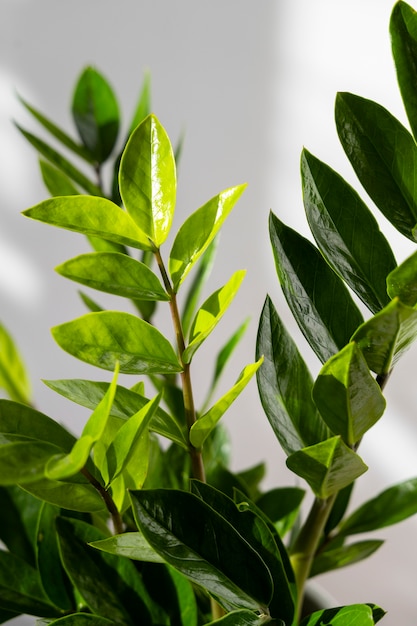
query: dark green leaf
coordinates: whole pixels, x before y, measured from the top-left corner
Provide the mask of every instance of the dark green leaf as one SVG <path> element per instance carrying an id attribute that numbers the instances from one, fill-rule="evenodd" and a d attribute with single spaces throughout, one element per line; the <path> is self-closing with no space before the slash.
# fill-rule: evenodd
<path id="1" fill-rule="evenodd" d="M 16 486 L 11 486 L 7 487 L 0 487 L 0 511 L 4 512 L 0 517 L 0 539 L 8 549 L 12 553 L 21 558 L 31 565 L 35 565 L 35 550 L 36 532 L 35 528 L 36 523 L 42 503 L 40 501 Z"/>
<path id="2" fill-rule="evenodd" d="M 84 174 L 62 155 L 55 150 L 39 138 L 22 128 L 17 123 L 16 125 L 18 129 L 32 146 L 45 158 L 49 161 L 92 196 L 103 196 L 101 189 L 88 178 Z"/>
<path id="3" fill-rule="evenodd" d="M 74 613 L 47 623 L 51 626 L 57 625 L 60 626 L 105 626 L 114 625 L 114 621 L 105 618 L 100 616 L 84 613 Z"/>
<path id="4" fill-rule="evenodd" d="M 333 549 L 329 549 L 319 553 L 314 559 L 310 575 L 312 577 L 326 572 L 344 567 L 358 562 L 371 556 L 385 542 L 378 540 L 367 540 Z"/>
<path id="5" fill-rule="evenodd" d="M 74 320 L 53 328 L 52 333 L 54 338 L 61 348 L 81 360 L 101 368 L 113 371 L 118 360 L 120 363 L 120 372 L 130 374 L 159 373 L 169 373 L 180 372 L 182 368 L 170 343 L 155 327 L 140 319 L 128 313 L 113 311 L 105 311 L 97 313 L 90 313 Z"/>
<path id="6" fill-rule="evenodd" d="M 0 388 L 4 388 L 11 400 L 28 404 L 30 403 L 31 389 L 29 379 L 24 362 L 13 339 L 4 326 L 0 322 Z"/>
<path id="7" fill-rule="evenodd" d="M 413 308 L 417 303 L 417 253 L 414 253 L 409 257 L 388 275 L 386 280 L 387 284 L 387 291 L 390 297 L 393 299 L 397 297 L 402 303 Z"/>
<path id="8" fill-rule="evenodd" d="M 390 22 L 390 30 L 392 49 L 397 75 L 398 82 L 404 104 L 413 134 L 417 137 L 417 94 L 414 86 L 417 80 L 417 18 L 415 10 L 405 2 L 400 1 L 396 3 L 393 9 Z"/>
<path id="9" fill-rule="evenodd" d="M 256 505 L 271 521 L 274 525 L 280 537 L 283 537 L 292 527 L 299 512 L 300 506 L 305 494 L 303 489 L 296 487 L 279 487 L 263 493 L 256 501 Z"/>
<path id="10" fill-rule="evenodd" d="M 228 216 L 245 189 L 247 185 L 242 185 L 225 190 L 214 197 L 190 216 L 183 224 L 178 231 L 174 241 L 169 260 L 169 269 L 173 284 L 174 291 L 177 291 L 188 273 L 216 236 Z"/>
<path id="11" fill-rule="evenodd" d="M 38 498 L 53 505 L 73 511 L 89 513 L 99 512 L 105 510 L 105 505 L 103 500 L 96 489 L 85 480 L 84 482 L 61 482 L 47 479 L 43 479 L 36 482 L 29 483 L 24 485 L 24 489 Z"/>
<path id="12" fill-rule="evenodd" d="M 374 314 L 389 303 L 386 287 L 386 275 L 395 268 L 396 263 L 388 242 L 380 231 L 376 220 L 354 189 L 345 182 L 336 172 L 304 150 L 302 154 L 301 164 L 304 204 L 310 228 L 320 250 L 332 267 L 358 295 Z"/>
<path id="13" fill-rule="evenodd" d="M 363 353 L 370 369 L 380 376 L 386 376 L 402 355 L 410 346 L 417 337 L 417 310 L 403 304 L 396 298 L 381 311 L 358 328 L 351 340 L 357 342 Z"/>
<path id="14" fill-rule="evenodd" d="M 81 196 L 58 197 L 47 200 L 23 212 L 24 216 L 55 226 L 87 235 L 107 239 L 116 243 L 142 249 L 150 249 L 151 245 L 144 233 L 138 228 L 128 214 L 112 202 L 104 198 L 80 195 Z"/>
<path id="15" fill-rule="evenodd" d="M 363 604 L 358 604 L 331 609 L 327 609 L 318 611 L 301 621 L 300 626 L 320 626 L 326 624 L 334 626 L 374 626 L 375 622 L 373 616 L 373 611 L 370 606 Z"/>
<path id="16" fill-rule="evenodd" d="M 46 464 L 53 456 L 62 452 L 62 450 L 54 445 L 49 443 L 29 439 L 26 441 L 20 441 L 13 443 L 0 445 L 0 485 L 6 485 L 25 484 L 37 481 L 43 478 L 45 473 Z"/>
<path id="17" fill-rule="evenodd" d="M 166 239 L 170 230 L 175 208 L 176 196 L 176 177 L 175 162 L 171 144 L 165 130 L 154 115 L 149 115 L 136 129 L 130 137 L 123 154 L 120 166 L 119 179 L 120 193 L 125 207 L 132 219 L 153 245 L 157 249 Z"/>
<path id="18" fill-rule="evenodd" d="M 337 495 L 330 514 L 327 521 L 324 532 L 324 536 L 328 536 L 331 532 L 339 523 L 343 518 L 348 507 L 352 493 L 354 485 L 352 482 L 350 485 L 339 491 Z"/>
<path id="19" fill-rule="evenodd" d="M 416 241 L 415 227 L 417 222 L 417 205 L 415 197 L 415 181 L 417 166 L 417 148 L 410 132 L 383 107 L 369 100 L 347 93 L 339 93 L 336 99 L 336 121 L 339 137 L 345 151 L 358 177 L 368 194 L 388 220 L 404 235 L 410 239 Z"/>
<path id="20" fill-rule="evenodd" d="M 135 517 L 140 528 L 148 542 L 168 562 L 196 583 L 204 587 L 231 607 L 259 609 L 268 605 L 272 594 L 272 582 L 269 571 L 260 557 L 227 521 L 199 498 L 190 493 L 170 490 L 144 490 L 131 493 Z"/>
<path id="21" fill-rule="evenodd" d="M 114 147 L 117 138 L 119 127 L 119 113 L 118 104 L 114 92 L 106 80 L 98 71 L 91 67 L 87 67 L 80 76 L 75 89 L 72 104 L 72 114 L 82 142 L 95 161 L 102 163 L 108 158 Z"/>
<path id="22" fill-rule="evenodd" d="M 399 522 L 417 513 L 417 477 L 400 483 L 385 490 L 361 506 L 342 522 L 339 528 L 339 534 L 345 536 L 379 529 Z"/>
<path id="23" fill-rule="evenodd" d="M 356 343 L 351 342 L 324 365 L 321 370 L 313 388 L 313 399 L 323 419 L 334 434 L 341 435 L 344 441 L 350 446 L 354 446 L 362 437 L 378 420 L 382 415 L 385 409 L 386 403 L 379 386 L 371 374 L 364 357 Z"/>
<path id="24" fill-rule="evenodd" d="M 245 610 L 237 610 L 229 613 L 223 617 L 209 623 L 205 626 L 219 625 L 220 626 L 262 626 L 263 624 L 267 624 L 271 621 L 269 617 L 265 615 L 260 615 L 251 611 Z M 280 620 L 273 620 L 274 626 L 284 626 L 284 622 Z"/>
<path id="25" fill-rule="evenodd" d="M 318 250 L 311 243 L 296 232 L 283 224 L 272 212 L 270 218 L 270 234 L 277 272 L 283 291 L 292 312 L 302 332 L 320 360 L 324 363 L 348 343 L 352 334 L 363 321 L 362 317 L 341 279 L 334 273 Z"/>
<path id="26" fill-rule="evenodd" d="M 367 470 L 367 467 L 359 456 L 343 443 L 340 437 L 336 436 L 315 445 L 296 452 L 287 458 L 287 465 L 292 471 L 306 480 L 317 497 L 325 499 L 347 486 Z"/>
<path id="27" fill-rule="evenodd" d="M 326 439 L 329 433 L 327 427 L 321 418 L 312 400 L 311 395 L 313 383 L 312 378 L 297 348 L 295 343 L 287 332 L 270 299 L 267 297 L 261 316 L 259 325 L 256 352 L 258 358 L 264 354 L 264 363 L 257 373 L 258 386 L 261 400 L 265 412 L 274 432 L 286 454 L 290 454 L 306 445 L 310 445 Z M 292 392 L 297 388 L 297 393 Z"/>

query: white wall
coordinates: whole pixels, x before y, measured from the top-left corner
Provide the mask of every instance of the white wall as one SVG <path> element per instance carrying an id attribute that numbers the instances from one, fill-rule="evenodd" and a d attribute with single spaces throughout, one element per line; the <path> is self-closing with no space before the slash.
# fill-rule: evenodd
<path id="1" fill-rule="evenodd" d="M 214 290 L 236 269 L 247 268 L 247 277 L 235 304 L 212 339 L 226 337 L 247 314 L 253 317 L 247 338 L 230 367 L 227 383 L 231 384 L 245 363 L 253 360 L 257 322 L 266 292 L 270 293 L 292 332 L 298 334 L 280 296 L 268 241 L 267 219 L 270 208 L 288 223 L 306 233 L 299 182 L 299 155 L 303 145 L 358 186 L 337 140 L 333 119 L 333 106 L 336 90 L 351 91 L 378 101 L 404 120 L 391 57 L 388 30 L 392 0 L 353 0 L 349 4 L 327 0 L 294 0 L 287 2 L 235 0 L 198 3 L 191 0 L 154 1 L 112 0 L 2 0 L 0 8 L 0 193 L 1 211 L 0 248 L 0 316 L 19 342 L 33 376 L 36 402 L 41 410 L 79 430 L 85 414 L 53 394 L 40 383 L 39 378 L 106 377 L 60 352 L 50 337 L 49 328 L 84 312 L 76 296 L 76 286 L 55 275 L 52 267 L 86 249 L 82 237 L 23 220 L 20 211 L 47 197 L 37 172 L 36 156 L 9 122 L 11 117 L 38 131 L 15 100 L 14 89 L 69 131 L 72 125 L 67 111 L 74 83 L 83 66 L 93 63 L 107 76 L 121 98 L 126 123 L 132 111 L 145 68 L 152 72 L 154 110 L 174 140 L 186 128 L 186 141 L 182 160 L 176 224 L 222 188 L 248 181 L 249 187 L 224 229 L 218 263 L 210 284 Z M 384 624 L 415 624 L 415 520 L 411 520 L 377 535 L 390 541 L 369 561 L 321 580 L 341 602 L 372 601 L 391 611 Z M 389 411 L 360 450 L 371 469 L 358 483 L 357 502 L 392 483 L 415 474 L 414 442 L 417 438 L 412 409 L 416 394 L 410 377 L 417 360 L 415 349 L 399 366 L 388 389 Z M 268 458 L 268 486 L 293 481 L 259 404 L 255 383 L 235 405 L 228 419 L 235 445 L 234 467 L 241 468 Z M 196 385 L 203 388 L 213 350 L 208 342 L 195 362 Z M 396 255 L 402 259 L 411 249 L 394 236 Z M 306 348 L 306 356 L 316 372 L 318 366 Z M 391 238 L 392 230 L 384 224 L 384 230 Z"/>

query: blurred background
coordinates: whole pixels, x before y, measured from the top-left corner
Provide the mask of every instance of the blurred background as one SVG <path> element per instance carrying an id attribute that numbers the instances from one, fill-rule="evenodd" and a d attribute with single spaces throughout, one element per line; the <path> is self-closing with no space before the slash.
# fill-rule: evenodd
<path id="1" fill-rule="evenodd" d="M 388 26 L 393 0 L 352 0 L 348 3 L 331 0 L 270 1 L 233 0 L 208 2 L 148 0 L 0 0 L 0 318 L 18 342 L 32 376 L 36 407 L 79 433 L 86 414 L 45 387 L 40 379 L 80 377 L 106 379 L 106 374 L 74 361 L 54 344 L 49 328 L 85 312 L 75 285 L 54 273 L 54 266 L 88 249 L 82 237 L 23 219 L 19 212 L 48 197 L 39 174 L 36 154 L 13 126 L 12 119 L 38 134 L 39 129 L 17 101 L 16 92 L 65 129 L 74 132 L 69 111 L 73 87 L 85 65 L 93 65 L 106 76 L 119 97 L 126 132 L 146 70 L 151 72 L 153 109 L 175 143 L 183 131 L 186 137 L 180 165 L 176 226 L 212 196 L 230 186 L 246 182 L 250 185 L 223 229 L 219 254 L 209 287 L 216 290 L 236 269 L 247 269 L 247 275 L 237 298 L 213 336 L 195 357 L 194 378 L 197 398 L 203 398 L 216 349 L 248 315 L 253 318 L 245 339 L 229 367 L 224 383 L 224 390 L 233 383 L 243 366 L 254 359 L 257 324 L 266 293 L 270 294 L 289 330 L 295 336 L 314 375 L 320 366 L 300 336 L 280 293 L 268 237 L 268 214 L 271 209 L 284 221 L 307 236 L 300 186 L 299 157 L 303 146 L 338 171 L 364 195 L 338 142 L 332 113 L 336 91 L 349 91 L 377 101 L 405 122 L 391 55 Z M 415 625 L 416 606 L 417 518 L 377 534 L 388 543 L 368 561 L 317 580 L 342 604 L 365 601 L 379 604 L 389 612 L 384 625 Z M 387 388 L 388 411 L 362 444 L 360 453 L 371 469 L 358 482 L 353 503 L 359 503 L 396 482 L 417 475 L 417 429 L 415 421 L 417 349 L 413 349 L 397 367 Z M 264 487 L 295 483 L 260 406 L 255 382 L 250 385 L 225 418 L 233 441 L 233 467 L 240 470 L 266 459 L 269 468 Z M 380 223 L 400 261 L 411 252 L 410 242 L 397 236 L 381 216 Z M 19 618 L 14 624 L 33 624 L 34 618 Z"/>

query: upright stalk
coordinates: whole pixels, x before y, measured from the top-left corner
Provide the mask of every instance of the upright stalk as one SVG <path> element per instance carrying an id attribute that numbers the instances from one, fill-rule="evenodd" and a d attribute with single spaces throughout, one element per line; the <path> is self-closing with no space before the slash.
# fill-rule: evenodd
<path id="1" fill-rule="evenodd" d="M 205 471 L 201 451 L 195 448 L 190 441 L 189 434 L 192 426 L 196 421 L 196 414 L 194 402 L 190 370 L 190 364 L 183 362 L 182 356 L 186 346 L 178 306 L 176 294 L 172 287 L 171 283 L 158 248 L 154 252 L 156 259 L 164 284 L 166 290 L 170 297 L 170 305 L 171 313 L 176 339 L 179 360 L 182 366 L 182 371 L 181 376 L 185 414 L 188 434 L 188 445 L 191 462 L 193 477 L 205 483 Z"/>

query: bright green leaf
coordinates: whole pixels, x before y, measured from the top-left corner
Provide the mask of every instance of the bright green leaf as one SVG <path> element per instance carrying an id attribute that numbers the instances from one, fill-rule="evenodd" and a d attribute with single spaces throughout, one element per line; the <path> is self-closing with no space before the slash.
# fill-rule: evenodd
<path id="1" fill-rule="evenodd" d="M 107 239 L 116 243 L 142 249 L 151 249 L 151 245 L 146 236 L 135 224 L 128 214 L 112 202 L 104 198 L 80 195 L 81 196 L 58 197 L 47 200 L 23 212 L 24 216 L 55 226 L 87 235 Z"/>
<path id="2" fill-rule="evenodd" d="M 363 352 L 369 368 L 380 376 L 386 376 L 402 355 L 410 346 L 417 337 L 417 310 L 403 304 L 396 298 L 381 311 L 358 328 L 351 340 L 356 342 Z"/>
<path id="3" fill-rule="evenodd" d="M 275 434 L 286 454 L 290 454 L 308 445 L 312 445 L 329 437 L 328 429 L 318 412 L 311 398 L 313 382 L 311 375 L 294 342 L 284 326 L 271 300 L 267 296 L 261 315 L 258 332 L 256 352 L 257 358 L 264 356 L 264 362 L 257 374 L 258 387 L 263 408 Z M 293 393 L 296 388 L 298 393 Z"/>
<path id="4" fill-rule="evenodd" d="M 374 626 L 375 622 L 374 620 L 372 607 L 364 604 L 353 605 L 340 607 L 332 609 L 326 609 L 315 612 L 301 622 L 300 626 L 320 626 L 327 623 L 333 626 Z"/>
<path id="5" fill-rule="evenodd" d="M 106 80 L 98 71 L 91 67 L 87 67 L 82 73 L 77 83 L 73 97 L 72 106 L 72 114 L 80 137 L 84 145 L 97 163 L 103 163 L 110 155 L 114 147 L 117 138 L 119 127 L 119 113 L 118 104 L 114 92 Z"/>
<path id="6" fill-rule="evenodd" d="M 40 166 L 42 178 L 45 185 L 50 194 L 54 197 L 58 196 L 75 195 L 79 195 L 80 192 L 67 175 L 57 168 L 48 162 L 40 159 Z"/>
<path id="7" fill-rule="evenodd" d="M 160 563 L 166 562 L 149 544 L 141 532 L 127 532 L 120 535 L 116 535 L 102 540 L 91 542 L 90 545 L 102 551 L 140 561 Z"/>
<path id="8" fill-rule="evenodd" d="M 304 149 L 301 160 L 304 204 L 310 228 L 319 248 L 331 266 L 357 294 L 374 314 L 389 303 L 386 287 L 386 275 L 395 268 L 396 263 L 388 242 L 380 231 L 376 220 L 354 189 L 349 185 L 334 171 Z"/>
<path id="9" fill-rule="evenodd" d="M 414 253 L 409 257 L 388 275 L 386 280 L 387 284 L 387 291 L 390 297 L 393 299 L 397 297 L 403 304 L 413 307 L 417 304 L 417 253 Z"/>
<path id="10" fill-rule="evenodd" d="M 221 418 L 235 400 L 240 394 L 262 364 L 263 358 L 261 357 L 256 363 L 248 365 L 243 369 L 234 386 L 203 415 L 192 425 L 190 432 L 190 440 L 193 446 L 198 449 L 202 447 L 203 443 L 213 430 Z"/>
<path id="11" fill-rule="evenodd" d="M 311 577 L 356 563 L 367 558 L 379 549 L 384 542 L 380 540 L 366 540 L 338 548 L 322 551 L 315 557 L 310 574 Z"/>
<path id="12" fill-rule="evenodd" d="M 306 480 L 317 497 L 325 499 L 339 491 L 352 482 L 367 470 L 367 467 L 359 456 L 343 443 L 339 435 L 317 444 L 296 452 L 287 458 L 287 466 L 296 474 Z"/>
<path id="13" fill-rule="evenodd" d="M 181 371 L 181 366 L 171 345 L 165 337 L 153 326 L 142 320 L 128 313 L 112 311 L 105 311 L 97 313 L 90 313 L 72 321 L 53 328 L 52 333 L 60 347 L 74 356 L 81 360 L 101 368 L 113 371 L 118 360 L 120 363 L 120 372 L 130 374 L 173 373 Z"/>
<path id="14" fill-rule="evenodd" d="M 171 144 L 165 130 L 154 115 L 149 115 L 135 130 L 128 141 L 121 160 L 119 175 L 120 193 L 125 207 L 132 219 L 153 245 L 157 249 L 166 239 L 170 229 L 175 209 L 176 195 L 176 177 L 175 162 Z"/>
<path id="15" fill-rule="evenodd" d="M 191 326 L 189 342 L 187 347 L 182 356 L 183 362 L 189 364 L 195 352 L 212 331 L 225 313 L 238 291 L 246 272 L 242 270 L 234 273 L 230 280 L 221 288 L 215 292 L 206 300 L 198 311 Z"/>
<path id="16" fill-rule="evenodd" d="M 313 388 L 313 398 L 322 417 L 332 432 L 341 436 L 350 447 L 359 442 L 365 432 L 375 424 L 382 415 L 385 409 L 386 403 L 379 386 L 371 374 L 364 357 L 356 343 L 351 342 L 324 365 L 321 370 Z"/>
<path id="17" fill-rule="evenodd" d="M 190 216 L 180 228 L 174 241 L 169 260 L 169 270 L 173 283 L 174 291 L 178 291 L 179 287 L 188 273 L 216 236 L 229 214 L 247 186 L 241 185 L 226 190 L 214 197 Z"/>
<path id="18" fill-rule="evenodd" d="M 30 403 L 31 393 L 31 387 L 25 365 L 14 341 L 10 334 L 0 322 L 0 388 L 4 388 L 11 400 L 28 404 Z"/>
<path id="19" fill-rule="evenodd" d="M 133 299 L 150 300 L 170 300 L 157 277 L 148 266 L 126 255 L 115 252 L 97 252 L 81 255 L 64 263 L 56 268 L 57 273 L 70 279 L 92 288 L 109 293 Z"/>

